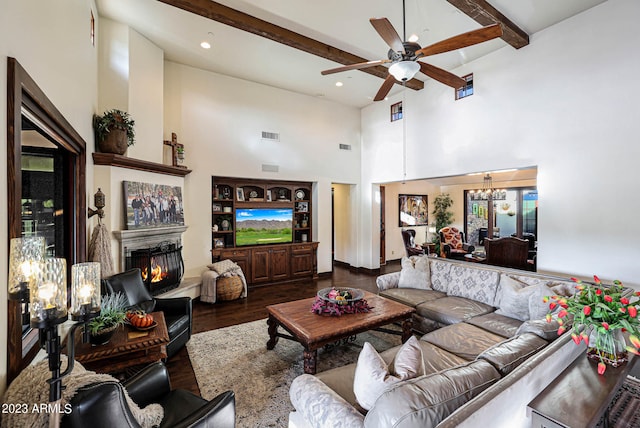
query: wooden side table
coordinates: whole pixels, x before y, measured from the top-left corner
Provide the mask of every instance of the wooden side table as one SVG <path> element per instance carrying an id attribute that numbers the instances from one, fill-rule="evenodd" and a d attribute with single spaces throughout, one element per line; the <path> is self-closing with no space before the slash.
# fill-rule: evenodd
<path id="1" fill-rule="evenodd" d="M 109 342 L 105 345 L 93 346 L 89 343 L 82 343 L 80 330 L 76 330 L 75 341 L 75 360 L 82 364 L 87 369 L 102 373 L 119 373 L 130 367 L 159 361 L 167 357 L 166 348 L 169 338 L 163 312 L 153 312 L 152 314 L 157 325 L 153 330 L 139 331 L 128 325 L 119 328 Z"/>
<path id="2" fill-rule="evenodd" d="M 605 428 L 608 426 L 608 406 L 630 371 L 632 370 L 638 359 L 631 353 L 629 362 L 617 368 L 608 366 L 603 376 L 597 373 L 597 363 L 589 360 L 586 354 L 582 354 L 568 367 L 527 406 L 532 412 L 532 427 L 539 428 L 585 428 L 595 426 L 605 415 Z"/>

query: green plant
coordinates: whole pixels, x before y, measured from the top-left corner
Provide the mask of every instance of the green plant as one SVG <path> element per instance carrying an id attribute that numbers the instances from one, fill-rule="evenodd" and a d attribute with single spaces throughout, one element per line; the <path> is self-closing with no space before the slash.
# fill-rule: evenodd
<path id="1" fill-rule="evenodd" d="M 432 212 L 434 216 L 434 223 L 436 231 L 432 241 L 435 245 L 435 250 L 436 254 L 440 254 L 440 243 L 439 230 L 451 224 L 454 220 L 453 213 L 447 210 L 454 204 L 448 192 L 435 197 L 433 204 L 434 208 Z"/>
<path id="2" fill-rule="evenodd" d="M 94 115 L 94 128 L 99 141 L 104 141 L 107 135 L 114 129 L 120 129 L 125 131 L 127 136 L 127 146 L 131 146 L 135 144 L 135 132 L 134 128 L 135 122 L 128 113 L 117 109 L 112 109 L 105 112 L 102 116 Z"/>
<path id="3" fill-rule="evenodd" d="M 87 325 L 91 334 L 95 335 L 104 330 L 117 327 L 123 324 L 126 318 L 127 309 L 129 305 L 126 296 L 121 293 L 104 295 L 101 300 L 101 310 L 100 315 L 90 321 Z"/>

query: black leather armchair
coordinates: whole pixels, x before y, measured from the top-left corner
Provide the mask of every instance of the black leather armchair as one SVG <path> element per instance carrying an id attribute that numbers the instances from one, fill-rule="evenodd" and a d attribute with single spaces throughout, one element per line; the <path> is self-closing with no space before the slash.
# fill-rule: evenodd
<path id="1" fill-rule="evenodd" d="M 423 248 L 415 244 L 415 238 L 416 232 L 412 229 L 406 229 L 401 231 L 403 239 L 407 257 L 414 256 L 424 255 L 425 253 Z"/>
<path id="2" fill-rule="evenodd" d="M 123 292 L 132 307 L 138 307 L 146 312 L 163 311 L 170 341 L 167 347 L 168 359 L 172 356 L 183 346 L 187 343 L 190 338 L 192 330 L 192 303 L 190 297 L 172 298 L 153 298 L 145 286 L 141 276 L 140 268 L 134 268 L 102 280 L 103 291 L 107 293 Z"/>
<path id="3" fill-rule="evenodd" d="M 71 409 L 61 419 L 61 428 L 86 428 L 139 427 L 124 397 L 124 390 L 141 409 L 154 402 L 163 406 L 164 416 L 159 428 L 200 427 L 235 428 L 235 396 L 233 391 L 227 391 L 208 401 L 186 390 L 171 390 L 168 372 L 164 364 L 159 362 L 148 366 L 126 382 L 108 381 L 96 383 L 80 388 L 70 401 Z"/>
<path id="4" fill-rule="evenodd" d="M 448 226 L 440 229 L 439 233 L 441 246 L 441 256 L 446 258 L 463 259 L 466 254 L 472 254 L 476 247 L 466 242 L 464 232 L 454 227 Z"/>

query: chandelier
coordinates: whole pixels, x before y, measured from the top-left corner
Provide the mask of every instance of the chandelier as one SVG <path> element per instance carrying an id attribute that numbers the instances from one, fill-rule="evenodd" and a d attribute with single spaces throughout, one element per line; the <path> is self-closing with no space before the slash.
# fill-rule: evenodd
<path id="1" fill-rule="evenodd" d="M 472 190 L 469 192 L 472 200 L 506 200 L 506 189 L 497 189 L 493 187 L 492 179 L 491 175 L 488 173 L 484 176 L 482 189 Z"/>

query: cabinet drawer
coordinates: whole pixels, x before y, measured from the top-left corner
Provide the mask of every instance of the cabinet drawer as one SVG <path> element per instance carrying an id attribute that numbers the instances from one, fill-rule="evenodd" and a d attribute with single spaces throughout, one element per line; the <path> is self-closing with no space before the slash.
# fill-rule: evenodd
<path id="1" fill-rule="evenodd" d="M 224 250 L 220 251 L 220 256 L 223 258 L 247 258 L 249 255 L 249 250 L 228 249 L 230 250 Z"/>

